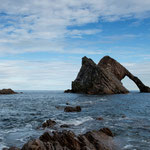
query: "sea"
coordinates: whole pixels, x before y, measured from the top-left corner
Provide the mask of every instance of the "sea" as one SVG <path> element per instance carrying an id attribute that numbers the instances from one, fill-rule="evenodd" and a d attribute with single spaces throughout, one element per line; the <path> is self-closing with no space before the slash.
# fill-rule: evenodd
<path id="1" fill-rule="evenodd" d="M 113 132 L 114 136 L 114 141 L 120 148 L 120 150 L 150 150 L 150 93 L 140 93 L 137 91 L 132 91 L 128 94 L 104 95 L 93 95 L 79 94 L 65 93 L 62 91 L 23 91 L 23 93 L 11 95 L 0 95 L 0 150 L 6 147 L 16 146 L 21 148 L 26 142 L 32 139 L 37 138 L 41 135 L 46 131 L 55 131 L 70 130 L 77 134 L 82 134 L 92 130 L 98 130 L 105 127 L 109 128 Z M 58 123 L 52 128 L 48 128 L 42 129 L 41 126 L 44 121 L 49 119 L 55 120 Z M 63 111 L 66 106 L 77 106 L 81 106 L 82 110 L 81 112 L 73 112 L 69 113 Z M 71 126 L 68 128 L 61 128 L 59 127 L 64 124 L 67 124 Z M 97 120 L 100 116 L 104 120 Z"/>

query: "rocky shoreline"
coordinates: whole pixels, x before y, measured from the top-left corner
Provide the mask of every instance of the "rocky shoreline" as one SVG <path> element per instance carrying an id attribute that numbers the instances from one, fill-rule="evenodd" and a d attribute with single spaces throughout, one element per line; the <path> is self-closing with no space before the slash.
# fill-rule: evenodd
<path id="1" fill-rule="evenodd" d="M 72 125 L 64 124 L 63 124 L 59 126 L 61 127 L 59 128 L 66 128 L 60 132 L 56 131 L 50 132 L 51 131 L 47 131 L 40 136 L 39 138 L 31 140 L 24 144 L 22 148 L 15 147 L 7 148 L 3 148 L 3 150 L 116 150 L 119 148 L 117 144 L 117 143 L 114 142 L 114 135 L 110 129 L 108 128 L 103 128 L 99 130 L 95 130 L 87 132 L 84 134 L 78 135 L 77 137 L 74 132 L 65 129 L 67 128 L 68 128 Z M 53 129 L 57 123 L 56 121 L 49 119 L 43 123 L 41 127 L 37 128 L 38 129 L 43 129 L 47 128 Z M 67 105 L 64 109 L 64 112 L 72 113 L 73 112 L 79 112 L 81 111 L 81 107 L 79 106 L 74 107 L 68 106 Z M 99 117 L 95 119 L 98 120 L 103 120 L 103 118 Z"/>
<path id="2" fill-rule="evenodd" d="M 108 128 L 104 128 L 97 131 L 96 130 L 88 132 L 84 134 L 76 136 L 72 131 L 67 131 L 65 130 L 61 132 L 56 132 L 58 131 L 52 132 L 46 132 L 37 139 L 32 140 L 26 143 L 21 149 L 16 147 L 12 147 L 8 149 L 6 148 L 2 149 L 5 150 L 115 150 L 119 149 L 118 145 L 114 142 L 113 133 Z"/>

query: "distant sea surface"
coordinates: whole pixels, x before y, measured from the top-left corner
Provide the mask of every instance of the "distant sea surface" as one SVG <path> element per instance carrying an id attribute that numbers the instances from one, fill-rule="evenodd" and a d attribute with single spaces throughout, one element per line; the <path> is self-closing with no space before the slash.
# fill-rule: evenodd
<path id="1" fill-rule="evenodd" d="M 150 150 L 150 93 L 144 93 L 132 92 L 128 94 L 110 95 L 92 95 L 63 93 L 63 91 L 23 91 L 23 94 L 7 95 L 0 95 L 0 148 L 13 146 L 22 147 L 25 143 L 31 139 L 38 138 L 43 132 L 57 130 L 61 131 L 60 125 L 65 124 L 72 125 L 66 130 L 72 130 L 77 134 L 81 134 L 91 130 L 99 130 L 100 128 L 107 127 L 111 129 L 115 136 L 114 141 L 120 146 L 122 150 Z M 82 111 L 77 113 L 70 113 L 64 112 L 64 108 L 66 105 L 67 102 L 72 106 L 76 106 L 78 105 L 82 107 Z M 54 128 L 50 129 L 44 129 L 39 128 L 46 119 L 56 120 L 57 124 Z M 103 120 L 97 120 L 95 119 L 102 116 Z"/>

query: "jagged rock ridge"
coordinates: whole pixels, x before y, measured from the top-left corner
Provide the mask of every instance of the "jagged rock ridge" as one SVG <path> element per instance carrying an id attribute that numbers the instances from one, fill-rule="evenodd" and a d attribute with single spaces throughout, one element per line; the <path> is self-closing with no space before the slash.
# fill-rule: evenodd
<path id="1" fill-rule="evenodd" d="M 128 76 L 138 87 L 141 93 L 142 92 L 150 92 L 150 88 L 144 85 L 141 80 L 128 71 L 127 69 L 118 62 L 112 58 L 108 56 L 106 56 L 102 58 L 98 64 L 95 64 L 92 59 L 85 57 L 82 58 L 82 65 L 80 70 L 78 74 L 76 79 L 72 82 L 72 88 L 71 92 L 93 94 L 113 94 L 128 93 L 129 91 L 125 88 L 121 82 L 122 79 L 126 76 Z M 70 91 L 67 90 L 66 92 L 70 92 Z"/>
<path id="2" fill-rule="evenodd" d="M 91 131 L 81 135 L 76 136 L 72 131 L 67 131 L 65 130 L 61 132 L 54 132 L 52 133 L 46 132 L 38 139 L 32 140 L 27 143 L 23 146 L 21 150 L 115 150 L 119 149 L 118 145 L 115 143 L 112 132 L 107 128 L 103 128 L 98 131 Z M 18 148 L 17 150 L 19 150 Z"/>

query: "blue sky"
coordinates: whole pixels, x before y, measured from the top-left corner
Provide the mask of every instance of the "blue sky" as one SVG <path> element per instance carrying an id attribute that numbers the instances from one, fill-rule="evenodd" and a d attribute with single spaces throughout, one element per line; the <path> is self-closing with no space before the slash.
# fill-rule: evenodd
<path id="1" fill-rule="evenodd" d="M 81 57 L 86 56 L 92 58 L 97 63 L 103 56 L 108 55 L 116 59 L 134 74 L 138 76 L 144 83 L 150 86 L 150 6 L 150 0 L 128 0 L 124 1 L 116 0 L 82 0 L 78 1 L 74 0 L 31 0 L 0 0 L 0 76 L 0 88 L 7 88 L 31 90 L 61 90 L 70 88 L 72 79 L 74 80 L 81 66 Z M 126 87 L 131 90 L 136 90 L 137 88 L 134 84 L 127 79 L 126 78 L 123 82 Z"/>

